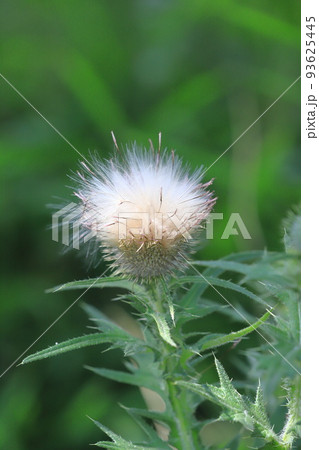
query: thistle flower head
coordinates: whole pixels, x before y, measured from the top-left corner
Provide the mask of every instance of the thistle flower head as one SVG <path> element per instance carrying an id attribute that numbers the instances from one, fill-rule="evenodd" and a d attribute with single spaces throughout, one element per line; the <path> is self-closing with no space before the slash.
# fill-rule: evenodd
<path id="1" fill-rule="evenodd" d="M 198 169 L 190 175 L 188 167 L 183 167 L 181 160 L 174 153 L 154 151 L 152 145 L 149 151 L 139 148 L 135 144 L 121 153 L 117 153 L 112 160 L 93 160 L 92 169 L 83 163 L 84 173 L 78 173 L 80 188 L 74 193 L 80 200 L 78 219 L 85 236 L 93 232 L 102 251 L 104 259 L 113 261 L 112 266 L 116 273 L 140 280 L 163 276 L 179 269 L 185 264 L 185 256 L 191 248 L 194 236 L 201 223 L 208 215 L 216 200 L 207 188 L 211 183 L 201 184 L 202 169 Z"/>

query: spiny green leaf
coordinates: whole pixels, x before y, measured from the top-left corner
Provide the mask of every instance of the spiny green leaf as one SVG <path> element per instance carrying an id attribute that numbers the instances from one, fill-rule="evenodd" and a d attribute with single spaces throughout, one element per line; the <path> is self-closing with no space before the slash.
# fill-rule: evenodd
<path id="1" fill-rule="evenodd" d="M 119 295 L 117 296 L 117 300 L 131 305 L 137 312 L 140 316 L 143 316 L 148 309 L 149 307 L 149 299 L 140 295 L 132 294 L 128 292 L 123 295 Z"/>
<path id="2" fill-rule="evenodd" d="M 253 281 L 259 281 L 268 282 L 266 286 L 270 285 L 270 287 L 274 285 L 280 287 L 288 287 L 293 285 L 294 281 L 283 275 L 283 274 L 279 273 L 277 268 L 272 266 L 268 263 L 264 262 L 257 263 L 259 264 L 252 265 L 250 272 L 240 281 L 240 284 L 244 284 Z"/>
<path id="3" fill-rule="evenodd" d="M 164 412 L 160 412 L 152 410 L 136 408 L 128 408 L 122 405 L 125 410 L 129 410 L 130 413 L 143 417 L 151 419 L 158 422 L 165 423 L 173 422 L 174 421 L 174 417 L 169 415 L 166 411 Z"/>
<path id="4" fill-rule="evenodd" d="M 133 408 L 128 408 L 121 405 L 133 419 L 139 426 L 144 432 L 152 444 L 153 445 L 159 450 L 168 450 L 172 447 L 170 447 L 162 441 L 153 427 L 152 427 L 144 420 L 143 419 L 140 414 L 137 413 L 138 410 Z M 145 414 L 144 417 L 146 417 Z M 162 420 L 163 422 L 163 417 Z"/>
<path id="5" fill-rule="evenodd" d="M 88 369 L 99 375 L 116 381 L 141 387 L 145 387 L 158 393 L 165 403 L 166 405 L 166 411 L 171 411 L 170 403 L 168 399 L 166 383 L 163 378 L 163 372 L 159 363 L 155 361 L 154 353 L 150 350 L 145 351 L 134 354 L 133 358 L 135 362 L 128 362 L 125 364 L 129 371 L 130 372 L 126 372 L 107 369 L 103 368 L 85 367 Z"/>
<path id="6" fill-rule="evenodd" d="M 288 315 L 288 326 L 292 337 L 296 340 L 300 341 L 301 314 L 300 294 L 291 290 L 286 290 L 286 291 L 278 295 L 279 300 L 286 306 Z"/>
<path id="7" fill-rule="evenodd" d="M 74 350 L 84 347 L 96 345 L 101 344 L 107 344 L 109 337 L 107 333 L 94 333 L 92 334 L 86 335 L 70 339 L 61 343 L 58 343 L 46 349 L 37 352 L 27 357 L 23 360 L 21 364 L 26 364 L 38 360 L 43 359 Z"/>
<path id="8" fill-rule="evenodd" d="M 230 380 L 225 377 L 223 373 L 221 375 L 223 383 L 222 387 L 216 387 L 212 385 L 202 385 L 197 383 L 181 381 L 177 381 L 176 384 L 184 387 L 188 390 L 192 391 L 204 398 L 215 404 L 218 404 L 224 408 L 223 412 L 219 419 L 226 420 L 233 420 L 241 423 L 251 431 L 253 428 L 253 423 L 247 412 L 248 408 L 244 400 L 231 384 Z"/>
<path id="9" fill-rule="evenodd" d="M 271 282 L 281 286 L 288 286 L 292 283 L 288 278 L 278 273 L 275 267 L 271 265 L 271 264 L 279 259 L 286 259 L 290 256 L 283 254 L 279 254 L 269 254 L 262 259 L 252 264 L 245 264 L 234 261 L 221 259 L 222 260 L 210 261 L 195 261 L 193 264 L 206 267 L 223 269 L 221 270 L 224 271 L 236 272 L 246 276 L 241 280 L 240 284 L 255 280 L 262 280 Z"/>
<path id="10" fill-rule="evenodd" d="M 291 446 L 294 440 L 299 433 L 299 424 L 301 417 L 300 392 L 300 378 L 299 376 L 293 381 L 286 381 L 285 386 L 287 390 L 287 404 L 288 412 L 286 417 L 286 421 L 280 436 L 283 443 L 289 446 Z"/>
<path id="11" fill-rule="evenodd" d="M 134 282 L 129 280 L 124 279 L 120 277 L 102 277 L 100 278 L 95 278 L 84 280 L 80 280 L 66 283 L 50 289 L 46 291 L 49 293 L 60 291 L 79 289 L 100 288 L 109 287 L 121 288 L 126 289 L 133 292 L 139 292 L 145 294 L 145 290 L 141 286 Z"/>
<path id="12" fill-rule="evenodd" d="M 232 290 L 244 295 L 260 303 L 265 304 L 265 302 L 259 297 L 247 289 L 241 286 L 230 281 L 220 279 L 215 277 L 207 276 L 202 277 L 202 276 L 197 275 L 195 276 L 184 276 L 177 279 L 173 279 L 170 286 L 182 285 L 186 283 L 191 283 L 193 284 L 198 283 L 204 285 L 207 289 L 210 285 L 213 289 L 216 286 Z"/>
<path id="13" fill-rule="evenodd" d="M 233 386 L 231 381 L 223 367 L 219 361 L 215 357 L 215 363 L 219 378 L 220 382 L 220 389 L 212 385 L 208 385 L 210 392 L 221 400 L 226 402 L 227 406 L 235 410 L 242 411 L 247 411 L 247 406 L 243 398 L 239 393 Z"/>
<path id="14" fill-rule="evenodd" d="M 181 306 L 184 308 L 195 307 L 197 310 L 196 305 L 200 298 L 202 294 L 203 294 L 207 287 L 204 284 L 194 283 L 187 292 L 188 293 L 184 294 L 180 302 Z M 203 272 L 204 276 L 211 274 L 211 269 L 209 269 Z"/>
<path id="15" fill-rule="evenodd" d="M 257 392 L 255 403 L 251 402 L 240 394 L 234 387 L 231 381 L 220 362 L 215 357 L 215 362 L 220 382 L 220 387 L 208 384 L 204 385 L 192 382 L 178 381 L 176 383 L 196 393 L 202 397 L 209 400 L 215 404 L 219 404 L 223 409 L 220 420 L 230 420 L 242 423 L 247 429 L 252 431 L 256 425 L 260 431 L 267 440 L 278 443 L 281 441 L 274 432 L 269 424 L 260 388 Z"/>
<path id="16" fill-rule="evenodd" d="M 219 398 L 222 404 L 228 408 L 229 412 L 229 418 L 233 420 L 241 422 L 245 427 L 252 430 L 255 424 L 266 439 L 269 440 L 280 441 L 270 426 L 262 396 L 262 392 L 260 386 L 257 390 L 256 398 L 254 404 L 247 399 L 246 399 L 233 387 L 232 383 L 220 362 L 215 357 L 215 363 L 220 381 L 221 387 L 217 388 L 211 385 L 209 387 L 211 392 Z M 222 396 L 218 395 L 222 392 Z"/>
<path id="17" fill-rule="evenodd" d="M 106 333 L 108 336 L 108 342 L 113 343 L 113 347 L 117 347 L 122 348 L 126 356 L 133 354 L 137 351 L 139 351 L 144 347 L 150 347 L 150 341 L 148 340 L 147 342 L 132 335 L 116 324 L 112 321 L 104 314 L 96 308 L 92 306 L 87 304 L 83 304 L 82 306 L 96 326 L 102 333 Z"/>
<path id="18" fill-rule="evenodd" d="M 172 321 L 175 327 L 175 310 L 173 300 L 170 292 L 167 285 L 166 281 L 162 280 L 161 281 L 162 293 L 164 294 L 166 302 L 167 302 L 169 309 L 170 316 Z"/>
<path id="19" fill-rule="evenodd" d="M 146 450 L 150 450 L 148 449 L 154 450 L 154 447 L 146 447 L 133 444 L 130 442 L 122 440 L 121 442 L 118 442 L 100 441 L 94 444 L 94 445 L 98 447 L 103 448 L 110 450 L 112 449 L 117 450 L 129 450 L 133 449 Z"/>
<path id="20" fill-rule="evenodd" d="M 300 253 L 301 247 L 301 214 L 300 205 L 289 212 L 287 216 L 284 220 L 282 225 L 284 229 L 284 241 L 285 249 L 287 253 L 292 252 Z"/>
<path id="21" fill-rule="evenodd" d="M 183 380 L 178 380 L 174 383 L 185 388 L 203 397 L 208 400 L 212 401 L 213 399 L 212 395 L 208 392 L 207 387 L 198 383 L 185 381 Z"/>
<path id="22" fill-rule="evenodd" d="M 236 332 L 232 332 L 226 335 L 216 337 L 206 336 L 198 341 L 195 346 L 198 351 L 203 351 L 212 348 L 227 344 L 248 334 L 254 331 L 267 320 L 271 313 L 268 310 L 263 316 L 254 323 L 249 326 L 242 329 Z"/>
<path id="23" fill-rule="evenodd" d="M 155 377 L 153 372 L 148 370 L 147 368 L 142 368 L 138 369 L 135 373 L 131 373 L 120 371 L 103 368 L 96 368 L 88 366 L 84 366 L 89 370 L 101 376 L 115 381 L 146 388 L 153 390 L 160 395 L 162 395 L 164 391 L 164 387 L 163 382 L 160 377 Z"/>
<path id="24" fill-rule="evenodd" d="M 271 429 L 271 425 L 267 414 L 265 405 L 263 397 L 262 389 L 260 383 L 259 384 L 256 392 L 256 396 L 254 404 L 251 405 L 251 411 L 252 413 L 264 427 L 267 430 Z"/>
<path id="25" fill-rule="evenodd" d="M 226 271 L 237 272 L 245 275 L 249 273 L 251 269 L 251 265 L 244 264 L 233 261 L 226 260 L 222 259 L 218 260 L 204 261 L 192 261 L 192 264 L 199 266 L 222 269 L 222 271 Z"/>
<path id="26" fill-rule="evenodd" d="M 175 347 L 177 346 L 175 342 L 172 340 L 169 327 L 167 323 L 163 314 L 157 312 L 149 315 L 152 317 L 156 323 L 159 333 L 163 340 L 165 341 L 172 346 Z"/>
<path id="27" fill-rule="evenodd" d="M 111 438 L 113 442 L 107 441 L 100 441 L 93 445 L 95 445 L 99 447 L 108 449 L 129 450 L 147 450 L 154 449 L 154 447 L 147 447 L 139 445 L 134 444 L 131 442 L 124 439 L 120 436 L 115 433 L 108 428 L 97 421 L 91 419 L 101 430 Z"/>
<path id="28" fill-rule="evenodd" d="M 264 257 L 270 254 L 273 254 L 273 252 L 268 252 L 264 250 L 250 250 L 252 251 L 247 251 L 236 253 L 231 254 L 222 259 L 227 260 L 241 262 L 247 262 L 256 260 Z"/>
<path id="29" fill-rule="evenodd" d="M 207 287 L 205 284 L 197 284 L 197 283 L 190 287 L 188 292 L 184 295 L 179 303 L 181 305 L 185 308 L 191 305 L 196 304 Z M 264 256 L 266 252 L 257 250 L 259 251 L 255 251 L 243 252 L 226 256 L 222 261 L 226 263 L 228 262 L 235 262 L 236 264 L 241 261 L 245 262 L 249 262 L 255 260 Z M 204 277 L 209 276 L 213 276 L 217 278 L 225 270 L 219 267 L 219 268 L 208 267 L 203 273 Z M 205 265 L 205 261 L 202 261 L 203 265 Z M 210 262 L 208 260 L 208 265 Z"/>
<path id="30" fill-rule="evenodd" d="M 179 330 L 187 322 L 199 319 L 202 317 L 207 316 L 212 313 L 217 311 L 223 314 L 223 313 L 228 315 L 228 311 L 230 308 L 226 305 L 222 304 L 218 302 L 214 302 L 213 300 L 199 299 L 195 305 L 195 303 L 187 307 L 188 308 L 179 309 L 176 322 L 176 329 Z M 199 285 L 193 285 L 196 286 L 201 286 Z M 238 319 L 238 317 L 235 318 Z"/>

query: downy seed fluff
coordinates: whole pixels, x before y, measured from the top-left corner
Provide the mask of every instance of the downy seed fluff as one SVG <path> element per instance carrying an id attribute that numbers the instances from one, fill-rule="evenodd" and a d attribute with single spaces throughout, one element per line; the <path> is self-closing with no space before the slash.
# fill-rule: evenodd
<path id="1" fill-rule="evenodd" d="M 90 167 L 82 162 L 82 173 L 78 172 L 76 179 L 81 187 L 74 193 L 81 203 L 76 206 L 76 220 L 80 227 L 82 239 L 87 240 L 93 236 L 101 250 L 105 260 L 112 261 L 112 267 L 116 273 L 138 280 L 148 280 L 174 273 L 185 266 L 185 257 L 192 247 L 193 242 L 200 225 L 207 217 L 216 201 L 212 192 L 207 189 L 212 181 L 205 184 L 201 183 L 203 171 L 201 167 L 191 174 L 187 166 L 183 166 L 181 160 L 172 152 L 154 150 L 152 145 L 149 151 L 133 144 L 121 152 L 117 152 L 114 158 L 109 160 L 94 159 Z"/>

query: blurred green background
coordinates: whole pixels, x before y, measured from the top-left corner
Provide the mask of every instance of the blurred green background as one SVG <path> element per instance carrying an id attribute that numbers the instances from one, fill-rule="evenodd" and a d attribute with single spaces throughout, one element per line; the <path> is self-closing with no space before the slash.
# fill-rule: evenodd
<path id="1" fill-rule="evenodd" d="M 109 131 L 114 130 L 119 143 L 134 141 L 146 146 L 161 130 L 163 146 L 173 149 L 194 167 L 200 165 L 209 166 L 299 75 L 300 3 L 292 0 L 262 0 L 172 1 L 162 0 L 112 1 L 100 0 L 38 1 L 15 0 L 0 2 L 0 72 L 86 157 L 92 149 L 106 157 L 114 148 Z M 63 254 L 61 244 L 51 241 L 51 211 L 45 206 L 59 198 L 72 199 L 68 174 L 77 167 L 79 155 L 0 77 L 0 136 L 2 281 L 0 311 L 1 356 L 0 371 L 4 371 L 76 298 L 77 292 L 45 294 L 45 289 L 64 282 L 99 275 L 104 267 L 89 267 L 74 251 Z M 101 379 L 84 369 L 82 365 L 121 367 L 121 355 L 113 350 L 102 354 L 100 347 L 76 352 L 27 366 L 13 367 L 0 380 L 0 448 L 14 450 L 42 449 L 47 450 L 84 450 L 103 436 L 85 415 L 93 417 L 126 437 L 138 438 L 140 432 L 117 404 L 140 406 L 143 402 L 137 390 Z M 281 248 L 280 222 L 288 209 L 299 202 L 300 192 L 299 132 L 300 110 L 300 81 L 206 173 L 206 180 L 215 177 L 214 187 L 218 200 L 215 211 L 224 213 L 225 220 L 216 222 L 214 237 L 199 253 L 201 258 L 214 259 L 234 251 L 266 248 L 276 250 Z M 32 352 L 69 337 L 84 334 L 88 322 L 86 316 L 77 304 L 33 347 Z M 124 320 L 127 309 L 110 301 L 118 294 L 115 290 L 92 291 L 85 294 L 85 300 Z M 238 235 L 224 241 L 220 238 L 231 212 L 240 212 L 253 240 L 244 240 Z"/>

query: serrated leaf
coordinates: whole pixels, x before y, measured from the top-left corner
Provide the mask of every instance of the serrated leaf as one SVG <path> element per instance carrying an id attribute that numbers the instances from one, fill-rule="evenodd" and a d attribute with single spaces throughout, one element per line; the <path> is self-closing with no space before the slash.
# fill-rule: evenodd
<path id="1" fill-rule="evenodd" d="M 199 266 L 203 266 L 205 267 L 221 269 L 222 271 L 226 271 L 237 272 L 241 274 L 248 275 L 251 270 L 251 265 L 249 265 L 230 260 L 220 259 L 221 260 L 199 261 L 192 261 L 192 264 Z"/>
<path id="2" fill-rule="evenodd" d="M 208 287 L 203 284 L 194 283 L 190 288 L 187 293 L 183 295 L 182 299 L 178 303 L 184 308 L 192 307 L 196 307 L 196 306 L 202 295 L 207 288 Z M 222 269 L 208 267 L 207 269 L 202 272 L 205 278 L 208 276 L 213 276 L 217 278 L 223 271 Z M 237 255 L 232 255 L 230 256 L 236 259 Z M 224 259 L 227 260 L 227 257 Z"/>
<path id="3" fill-rule="evenodd" d="M 284 229 L 284 237 L 283 242 L 284 240 L 285 249 L 287 253 L 291 252 L 295 252 L 300 253 L 301 249 L 301 214 L 300 205 L 289 212 L 287 216 L 284 220 L 282 224 Z"/>
<path id="4" fill-rule="evenodd" d="M 289 339 L 289 334 L 287 330 L 288 324 L 286 324 L 283 329 L 279 328 L 277 324 L 268 323 L 264 326 L 267 328 L 267 333 L 272 336 L 272 339 L 279 341 L 284 341 Z M 281 320 L 281 326 L 285 325 Z"/>
<path id="5" fill-rule="evenodd" d="M 127 366 L 132 373 L 115 370 L 86 366 L 86 368 L 99 375 L 106 378 L 123 383 L 134 385 L 134 386 L 145 387 L 158 393 L 162 398 L 165 391 L 165 384 L 162 378 L 162 373 L 157 364 L 152 358 L 151 353 L 149 357 L 146 353 L 133 355 L 138 364 L 138 368 L 132 364 L 127 364 Z"/>
<path id="6" fill-rule="evenodd" d="M 141 450 L 153 450 L 157 447 L 147 447 L 134 444 L 131 443 L 127 441 L 122 440 L 122 441 L 118 443 L 106 441 L 100 441 L 92 445 L 98 446 L 96 447 L 104 448 L 110 450 L 114 449 L 115 450 L 132 450 L 136 449 Z"/>
<path id="7" fill-rule="evenodd" d="M 252 281 L 261 281 L 270 283 L 273 285 L 283 287 L 288 287 L 292 285 L 292 280 L 279 273 L 275 266 L 274 268 L 268 263 L 262 261 L 259 263 L 252 266 L 250 272 L 239 282 L 242 284 Z"/>
<path id="8" fill-rule="evenodd" d="M 169 423 L 174 421 L 174 417 L 172 417 L 166 412 L 160 412 L 153 410 L 144 409 L 136 408 L 128 408 L 124 406 L 122 407 L 126 409 L 124 410 L 129 410 L 130 413 L 143 417 L 154 420 L 155 421 L 163 423 Z"/>
<path id="9" fill-rule="evenodd" d="M 120 277 L 103 277 L 99 278 L 95 278 L 84 280 L 80 280 L 66 283 L 53 288 L 47 290 L 46 292 L 51 293 L 60 291 L 80 289 L 99 288 L 109 287 L 114 288 L 119 288 L 126 289 L 133 292 L 138 292 L 144 294 L 146 293 L 143 287 L 132 281 L 124 279 Z"/>
<path id="10" fill-rule="evenodd" d="M 193 276 L 184 276 L 177 279 L 173 279 L 170 286 L 183 285 L 189 283 L 195 284 L 196 283 L 202 284 L 208 288 L 209 286 L 213 288 L 216 286 L 235 291 L 259 303 L 265 304 L 265 302 L 259 297 L 244 287 L 230 281 L 220 279 L 215 277 L 209 276 L 203 276 L 205 277 L 197 275 Z"/>
<path id="11" fill-rule="evenodd" d="M 271 313 L 268 310 L 262 317 L 255 322 L 249 326 L 242 329 L 236 332 L 232 332 L 226 335 L 222 335 L 217 337 L 206 336 L 198 341 L 195 346 L 198 351 L 203 351 L 212 348 L 218 347 L 229 343 L 244 336 L 245 336 L 254 331 L 260 326 L 267 320 Z"/>
<path id="12" fill-rule="evenodd" d="M 158 435 L 154 428 L 149 425 L 141 416 L 142 415 L 137 413 L 138 410 L 134 408 L 128 408 L 122 405 L 121 405 L 137 424 L 144 432 L 152 444 L 153 445 L 159 450 L 170 450 L 171 447 L 164 443 L 163 441 Z M 148 417 L 145 414 L 144 415 L 144 417 Z M 142 411 L 144 410 L 139 410 Z M 163 418 L 162 421 L 163 423 Z"/>
<path id="13" fill-rule="evenodd" d="M 250 250 L 252 251 L 247 251 L 236 253 L 231 254 L 222 259 L 224 260 L 228 260 L 240 262 L 240 261 L 247 262 L 262 258 L 270 254 L 272 254 L 272 252 L 268 252 L 264 250 Z"/>
<path id="14" fill-rule="evenodd" d="M 163 293 L 165 297 L 165 299 L 168 305 L 169 311 L 170 316 L 172 321 L 175 327 L 175 310 L 173 300 L 167 285 L 166 281 L 162 280 L 161 281 L 161 285 Z"/>
<path id="15" fill-rule="evenodd" d="M 184 294 L 180 302 L 180 304 L 184 309 L 187 308 L 192 307 L 197 309 L 196 305 L 200 298 L 202 294 L 203 294 L 207 287 L 203 284 L 196 283 L 191 286 L 191 287 L 186 294 Z M 204 276 L 211 274 L 211 269 L 210 269 L 203 272 Z"/>
<path id="16" fill-rule="evenodd" d="M 184 295 L 179 303 L 185 308 L 192 304 L 196 304 L 205 290 L 206 290 L 207 286 L 199 284 L 194 284 L 185 295 Z M 265 256 L 265 252 L 257 250 L 258 251 L 254 251 L 244 252 L 238 253 L 227 256 L 220 261 L 229 262 L 227 261 L 237 263 L 242 261 L 245 262 L 249 262 Z M 203 271 L 203 276 L 213 276 L 217 278 L 222 272 L 223 274 L 224 269 L 215 267 L 217 268 L 208 267 L 207 269 Z M 203 265 L 205 265 L 205 261 L 202 261 Z"/>
<path id="17" fill-rule="evenodd" d="M 123 349 L 125 355 L 133 354 L 137 351 L 144 347 L 150 346 L 150 341 L 147 342 L 132 335 L 116 324 L 112 321 L 104 314 L 96 308 L 92 306 L 87 304 L 83 304 L 82 307 L 87 313 L 92 321 L 95 323 L 97 328 L 102 332 L 108 334 L 109 338 L 108 342 L 114 343 L 113 347 L 119 347 Z"/>
<path id="18" fill-rule="evenodd" d="M 169 344 L 174 347 L 177 347 L 176 343 L 175 343 L 171 337 L 170 330 L 168 325 L 163 314 L 157 312 L 149 315 L 155 320 L 159 333 L 163 340 Z"/>
<path id="19" fill-rule="evenodd" d="M 215 358 L 215 363 L 219 378 L 220 382 L 220 389 L 212 385 L 209 385 L 210 392 L 226 402 L 227 406 L 233 409 L 236 409 L 243 412 L 247 410 L 247 406 L 243 398 L 239 393 L 233 386 L 231 381 L 221 363 Z"/>
<path id="20" fill-rule="evenodd" d="M 86 335 L 70 339 L 61 343 L 58 343 L 53 346 L 47 348 L 30 355 L 23 360 L 21 364 L 24 364 L 54 356 L 74 350 L 85 347 L 101 344 L 106 344 L 108 341 L 108 333 L 94 333 L 92 334 Z"/>
<path id="21" fill-rule="evenodd" d="M 159 363 L 155 360 L 154 353 L 148 349 L 147 351 L 139 352 L 134 355 L 133 358 L 136 363 L 130 362 L 126 362 L 126 366 L 130 372 L 126 372 L 101 368 L 87 367 L 86 368 L 101 376 L 120 382 L 133 385 L 135 386 L 144 387 L 156 392 L 164 400 L 166 407 L 166 412 L 171 411 L 171 407 L 167 392 L 167 387 L 163 377 L 163 372 Z"/>
<path id="22" fill-rule="evenodd" d="M 141 370 L 134 374 L 126 372 L 114 370 L 103 368 L 98 368 L 87 366 L 84 367 L 101 376 L 115 381 L 137 386 L 141 387 L 145 387 L 155 391 L 161 395 L 163 391 L 158 380 L 154 378 L 153 374 L 149 372 Z"/>
<path id="23" fill-rule="evenodd" d="M 186 323 L 193 320 L 199 319 L 212 313 L 217 311 L 221 313 L 229 314 L 226 310 L 228 306 L 212 301 L 214 300 L 199 299 L 196 304 L 193 304 L 187 307 L 180 310 L 177 316 L 176 324 L 176 328 L 179 329 Z M 194 286 L 199 286 L 198 284 Z"/>
<path id="24" fill-rule="evenodd" d="M 114 442 L 104 441 L 100 441 L 96 443 L 92 445 L 94 445 L 98 447 L 103 448 L 110 450 L 114 449 L 115 450 L 129 450 L 133 449 L 146 450 L 146 447 L 143 447 L 135 445 L 127 441 L 122 441 L 118 443 Z"/>
<path id="25" fill-rule="evenodd" d="M 289 286 L 292 281 L 277 272 L 276 268 L 272 264 L 277 261 L 286 259 L 292 257 L 283 253 L 274 253 L 269 253 L 257 254 L 253 256 L 259 255 L 260 257 L 255 263 L 249 264 L 244 264 L 231 259 L 231 256 L 224 259 L 209 261 L 196 261 L 192 263 L 196 265 L 218 269 L 221 269 L 220 274 L 224 271 L 236 272 L 246 276 L 240 281 L 240 284 L 255 280 L 262 280 L 271 282 L 281 286 Z M 240 254 L 238 254 L 236 259 L 240 259 Z M 243 254 L 243 256 L 249 256 L 249 252 L 248 255 Z"/>
<path id="26" fill-rule="evenodd" d="M 265 428 L 266 429 L 271 429 L 271 427 L 268 416 L 267 414 L 262 391 L 260 383 L 259 384 L 256 392 L 256 396 L 254 404 L 253 403 L 251 407 L 252 413 L 255 417 Z"/>
<path id="27" fill-rule="evenodd" d="M 91 419 L 105 434 L 111 438 L 113 442 L 107 441 L 100 441 L 93 445 L 95 445 L 99 447 L 108 449 L 129 450 L 153 450 L 155 447 L 143 446 L 134 444 L 131 442 L 124 439 L 99 422 Z"/>
<path id="28" fill-rule="evenodd" d="M 212 401 L 213 399 L 212 395 L 208 392 L 206 385 L 202 385 L 198 383 L 185 381 L 181 380 L 178 380 L 174 383 L 185 388 L 199 395 L 208 400 Z"/>
<path id="29" fill-rule="evenodd" d="M 256 425 L 267 440 L 270 441 L 280 442 L 279 438 L 273 431 L 269 424 L 262 397 L 261 390 L 257 391 L 256 399 L 254 405 L 240 394 L 234 387 L 226 372 L 220 362 L 215 357 L 215 362 L 220 382 L 220 387 L 208 384 L 206 385 L 201 385 L 197 383 L 181 381 L 177 381 L 176 383 L 200 395 L 201 397 L 221 406 L 223 410 L 219 420 L 229 420 L 242 423 L 247 429 L 252 431 Z"/>
<path id="30" fill-rule="evenodd" d="M 121 343 L 135 343 L 144 346 L 147 344 L 144 341 L 132 335 L 108 319 L 102 319 L 98 318 L 96 319 L 92 319 L 95 324 L 100 331 L 106 334 L 108 334 L 111 341 L 117 343 L 122 347 Z"/>
<path id="31" fill-rule="evenodd" d="M 193 319 L 200 318 L 217 311 L 221 313 L 225 313 L 225 309 L 229 308 L 228 307 L 227 305 L 221 304 L 210 299 L 207 299 L 203 298 L 198 301 L 197 305 L 193 307 L 189 307 L 187 310 L 188 313 L 193 315 Z"/>
<path id="32" fill-rule="evenodd" d="M 298 376 L 294 381 L 286 382 L 286 388 L 288 392 L 287 399 L 287 404 L 288 412 L 286 417 L 286 421 L 280 436 L 283 443 L 288 446 L 291 446 L 293 442 L 297 435 L 300 435 L 298 427 L 301 418 L 300 389 L 300 377 Z"/>

